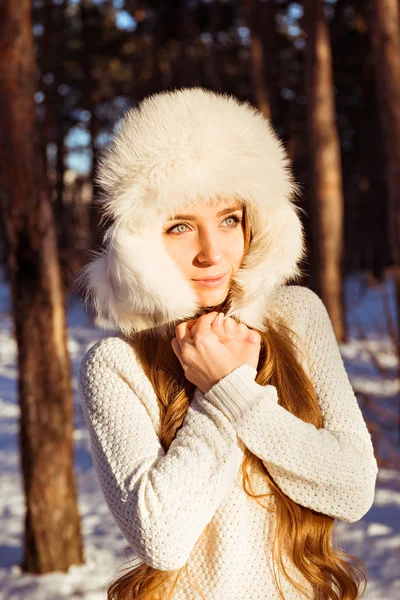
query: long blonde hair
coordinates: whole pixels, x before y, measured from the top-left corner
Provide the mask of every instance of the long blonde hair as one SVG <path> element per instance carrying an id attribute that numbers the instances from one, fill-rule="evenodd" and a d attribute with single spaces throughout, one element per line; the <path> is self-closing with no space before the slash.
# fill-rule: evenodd
<path id="1" fill-rule="evenodd" d="M 259 500 L 265 495 L 254 493 L 250 474 L 256 472 L 262 475 L 270 486 L 275 515 L 274 535 L 272 549 L 273 563 L 292 585 L 311 600 L 356 600 L 364 593 L 366 584 L 366 572 L 363 563 L 358 559 L 333 546 L 334 519 L 298 504 L 281 491 L 261 460 L 245 447 L 242 465 L 243 487 L 246 493 L 267 510 L 272 510 Z M 259 331 L 262 340 L 256 380 L 261 385 L 273 385 L 277 388 L 280 405 L 298 418 L 319 428 L 323 427 L 322 413 L 312 384 L 295 351 L 301 347 L 295 344 L 296 335 L 280 318 L 265 318 L 265 331 Z M 160 407 L 161 425 L 159 436 L 163 449 L 167 451 L 182 424 L 195 388 L 194 384 L 185 379 L 181 365 L 170 345 L 163 339 L 143 331 L 126 340 L 132 345 L 146 375 L 153 386 Z M 143 563 L 124 574 L 111 584 L 107 591 L 107 600 L 171 600 L 183 572 L 204 600 L 204 595 L 189 573 L 187 564 L 177 571 L 162 571 Z M 285 557 L 311 586 L 313 592 L 311 597 L 308 589 L 289 574 L 285 565 Z M 250 225 L 243 205 L 243 228 L 245 240 L 245 255 L 252 239 Z M 230 292 L 224 302 L 217 307 L 204 309 L 204 313 L 214 310 L 228 312 L 230 303 Z M 285 598 L 274 570 L 274 578 L 281 597 Z M 208 525 L 201 535 L 206 536 L 208 532 Z"/>

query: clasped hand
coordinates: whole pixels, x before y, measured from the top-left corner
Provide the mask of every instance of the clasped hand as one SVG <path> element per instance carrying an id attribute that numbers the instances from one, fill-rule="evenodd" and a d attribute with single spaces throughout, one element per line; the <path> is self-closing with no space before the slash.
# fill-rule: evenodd
<path id="1" fill-rule="evenodd" d="M 171 345 L 181 364 L 186 378 L 193 383 L 204 393 L 210 390 L 212 386 L 239 366 L 247 364 L 257 369 L 261 344 L 261 337 L 259 333 L 236 321 L 230 317 L 219 323 L 217 319 L 218 313 L 212 312 L 201 316 L 199 319 L 194 319 L 178 324 L 175 329 L 176 337 L 172 339 Z"/>

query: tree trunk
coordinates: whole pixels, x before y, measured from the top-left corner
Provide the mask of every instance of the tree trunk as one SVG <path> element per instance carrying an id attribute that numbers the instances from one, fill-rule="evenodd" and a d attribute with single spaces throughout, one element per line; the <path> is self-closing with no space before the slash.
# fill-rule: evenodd
<path id="1" fill-rule="evenodd" d="M 97 200 L 99 190 L 95 179 L 97 172 L 98 156 L 96 142 L 97 130 L 98 126 L 96 112 L 99 96 L 97 88 L 97 83 L 93 75 L 93 64 L 92 57 L 96 52 L 96 40 L 92 35 L 91 12 L 93 9 L 92 3 L 88 0 L 82 0 L 80 6 L 81 29 L 83 54 L 82 59 L 82 63 L 84 75 L 84 82 L 82 87 L 83 105 L 90 114 L 89 132 L 90 136 L 90 146 L 92 158 L 90 179 L 92 183 L 92 197 L 89 208 L 89 212 L 91 232 L 91 247 L 98 249 L 102 242 L 102 237 L 104 232 L 101 223 L 101 217 Z"/>
<path id="2" fill-rule="evenodd" d="M 278 48 L 275 18 L 276 7 L 274 2 L 263 2 L 259 0 L 243 0 L 244 12 L 251 36 L 251 71 L 256 105 L 266 118 L 270 119 L 276 127 L 279 121 L 277 111 L 278 104 L 277 97 L 276 65 Z"/>
<path id="3" fill-rule="evenodd" d="M 378 280 L 382 280 L 384 276 L 384 270 L 390 263 L 390 257 L 388 227 L 388 196 L 385 169 L 385 159 L 382 152 L 377 153 L 376 149 L 380 147 L 383 134 L 378 112 L 377 99 L 377 89 L 371 55 L 370 52 L 365 58 L 363 69 L 363 89 L 362 93 L 363 101 L 360 108 L 359 137 L 359 144 L 357 151 L 359 162 L 355 169 L 359 174 L 357 194 L 359 199 L 357 221 L 363 223 L 356 236 L 351 231 L 350 235 L 361 240 L 361 269 L 370 269 L 374 277 Z M 371 119 L 372 114 L 375 118 Z"/>
<path id="4" fill-rule="evenodd" d="M 397 0 L 371 0 L 371 21 L 372 49 L 375 67 L 375 72 L 377 87 L 378 111 L 383 133 L 383 145 L 385 149 L 388 192 L 388 221 L 389 239 L 392 258 L 395 265 L 395 280 L 398 312 L 400 316 L 400 49 L 399 26 L 399 9 Z M 400 357 L 400 321 L 399 321 L 397 341 L 397 350 Z"/>
<path id="5" fill-rule="evenodd" d="M 19 377 L 18 384 L 21 413 L 20 428 L 21 462 L 26 499 L 25 540 L 22 569 L 30 572 L 43 573 L 55 570 L 66 571 L 70 565 L 84 562 L 76 495 L 76 485 L 73 467 L 73 404 L 69 355 L 67 351 L 64 300 L 59 268 L 55 230 L 45 175 L 44 154 L 39 151 L 38 132 L 34 99 L 36 71 L 32 33 L 30 0 L 20 0 L 16 10 L 14 0 L 3 0 L 0 6 L 0 207 L 4 232 L 7 270 L 10 284 L 18 354 Z"/>
<path id="6" fill-rule="evenodd" d="M 210 25 L 209 27 L 212 38 L 212 43 L 207 54 L 204 58 L 205 70 L 205 79 L 210 82 L 210 88 L 214 91 L 221 93 L 225 92 L 225 84 L 221 75 L 220 69 L 221 59 L 219 55 L 219 50 L 220 44 L 218 38 L 218 33 L 221 29 L 222 11 L 223 6 L 222 6 L 221 2 L 215 1 L 210 5 Z"/>
<path id="7" fill-rule="evenodd" d="M 180 49 L 178 52 L 177 60 L 175 64 L 173 80 L 171 84 L 171 88 L 188 87 L 199 85 L 198 66 L 196 63 L 196 59 L 190 52 L 190 47 L 198 35 L 198 25 L 195 18 L 193 8 L 187 3 L 176 3 L 176 13 L 179 20 L 179 41 Z M 163 16 L 159 13 L 158 18 L 159 28 L 162 28 Z M 165 11 L 170 1 L 162 8 Z"/>
<path id="8" fill-rule="evenodd" d="M 63 0 L 61 4 L 57 5 L 51 0 L 44 0 L 43 12 L 44 31 L 41 46 L 41 61 L 39 61 L 39 68 L 42 73 L 52 74 L 52 81 L 45 83 L 45 113 L 43 142 L 45 147 L 50 143 L 56 144 L 56 165 L 52 165 L 55 173 L 52 179 L 54 188 L 51 195 L 54 203 L 54 214 L 61 266 L 67 272 L 68 257 L 73 249 L 73 235 L 64 204 L 64 195 L 65 149 L 64 142 L 65 132 L 63 108 L 64 99 L 58 95 L 58 88 L 64 81 L 64 61 L 65 49 L 67 41 L 65 32 L 66 20 L 67 0 Z M 47 165 L 47 172 L 49 175 L 49 165 Z M 62 279 L 66 280 L 66 273 Z"/>
<path id="9" fill-rule="evenodd" d="M 343 199 L 340 149 L 335 117 L 334 93 L 330 42 L 327 23 L 323 13 L 322 0 L 305 0 L 305 26 L 307 34 L 306 69 L 307 119 L 311 168 L 311 215 L 312 243 L 313 286 L 323 301 L 329 314 L 338 341 L 345 341 L 345 326 L 343 308 L 342 257 L 343 247 Z"/>

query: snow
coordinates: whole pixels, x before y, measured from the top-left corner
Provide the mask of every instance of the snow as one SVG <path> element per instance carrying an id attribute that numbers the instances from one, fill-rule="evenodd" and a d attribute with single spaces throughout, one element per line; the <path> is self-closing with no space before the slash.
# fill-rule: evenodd
<path id="1" fill-rule="evenodd" d="M 105 334 L 93 326 L 77 296 L 70 296 L 68 300 L 68 315 L 69 349 L 72 361 L 75 396 L 75 462 L 78 486 L 78 498 L 85 552 L 85 565 L 72 566 L 67 573 L 56 572 L 40 576 L 23 573 L 18 565 L 22 558 L 24 503 L 18 451 L 18 434 L 19 412 L 16 388 L 16 346 L 13 335 L 8 291 L 6 283 L 0 280 L 0 447 L 2 459 L 2 485 L 0 499 L 0 599 L 15 600 L 30 598 L 37 600 L 53 600 L 65 598 L 91 600 L 105 600 L 107 587 L 134 557 L 107 508 L 91 460 L 89 439 L 77 393 L 77 374 L 80 361 L 87 349 Z M 363 274 L 346 279 L 346 295 L 349 338 L 341 347 L 342 355 L 363 412 L 371 431 L 380 466 L 374 505 L 362 520 L 352 524 L 337 522 L 338 540 L 341 548 L 361 559 L 367 568 L 368 584 L 364 600 L 398 600 L 400 596 L 400 441 L 398 406 L 399 380 L 397 376 L 398 365 L 393 342 L 396 325 L 392 282 L 388 276 L 382 284 L 371 283 Z"/>

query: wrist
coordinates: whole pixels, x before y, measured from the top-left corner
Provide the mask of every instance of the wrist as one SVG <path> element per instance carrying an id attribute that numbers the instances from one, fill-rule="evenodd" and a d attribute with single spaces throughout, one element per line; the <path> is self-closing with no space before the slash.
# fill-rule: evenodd
<path id="1" fill-rule="evenodd" d="M 204 394 L 204 397 L 217 407 L 234 423 L 238 422 L 263 398 L 268 398 L 269 402 L 278 403 L 277 389 L 272 385 L 263 386 L 256 383 L 257 369 L 247 364 L 238 367 L 224 377 Z"/>
<path id="2" fill-rule="evenodd" d="M 230 375 L 235 371 L 241 367 L 243 367 L 242 371 L 246 371 L 249 375 L 250 374 L 253 380 L 256 378 L 257 373 L 257 369 L 247 363 L 243 363 L 232 368 L 227 372 L 225 370 L 222 376 L 203 386 L 197 386 L 202 392 L 204 394 L 208 393 L 213 387 L 222 381 Z"/>

